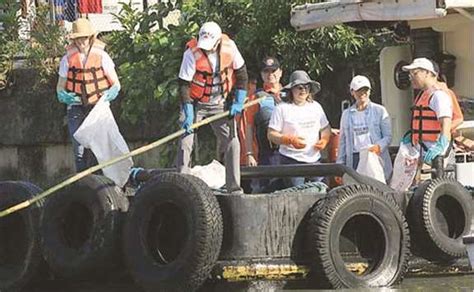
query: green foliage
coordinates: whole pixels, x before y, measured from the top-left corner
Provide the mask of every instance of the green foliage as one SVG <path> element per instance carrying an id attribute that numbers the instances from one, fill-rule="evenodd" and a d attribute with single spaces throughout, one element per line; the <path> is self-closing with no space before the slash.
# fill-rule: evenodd
<path id="1" fill-rule="evenodd" d="M 36 86 L 43 85 L 49 85 L 56 80 L 60 59 L 61 56 L 65 53 L 66 41 L 66 33 L 65 29 L 54 22 L 51 22 L 49 16 L 49 6 L 45 5 L 41 5 L 37 9 L 35 21 L 30 33 L 31 38 L 29 44 L 25 49 L 25 53 L 29 66 L 36 71 L 37 75 Z"/>
<path id="2" fill-rule="evenodd" d="M 18 32 L 19 28 L 18 18 L 15 14 L 19 7 L 18 3 L 14 0 L 2 0 L 0 3 L 0 8 L 4 9 L 4 13 L 0 14 L 0 23 L 2 23 L 3 28 L 0 32 L 0 90 L 4 89 L 10 86 L 12 82 L 12 77 L 14 57 L 20 52 L 22 45 Z"/>
<path id="3" fill-rule="evenodd" d="M 334 71 L 350 67 L 355 71 L 366 67 L 365 72 L 375 75 L 377 71 L 376 61 L 382 42 L 369 31 L 360 30 L 343 25 L 301 32 L 296 32 L 290 23 L 291 7 L 308 1 L 296 0 L 191 0 L 189 1 L 177 1 L 175 5 L 162 3 L 151 7 L 142 12 L 134 11 L 129 5 L 123 4 L 121 11 L 116 16 L 126 30 L 111 33 L 109 40 L 110 50 L 116 63 L 124 94 L 122 116 L 133 122 L 139 121 L 147 109 L 158 107 L 163 114 L 155 118 L 162 119 L 163 128 L 159 132 L 165 134 L 176 131 L 179 100 L 177 89 L 177 77 L 186 42 L 195 37 L 201 24 L 211 20 L 219 23 L 225 33 L 229 34 L 235 41 L 246 62 L 248 70 L 258 75 L 260 60 L 267 55 L 274 55 L 280 59 L 284 70 L 283 83 L 294 69 L 307 70 L 314 79 L 327 81 L 323 85 L 324 90 L 334 90 L 329 83 L 340 78 Z M 339 109 L 340 98 L 344 98 L 345 91 L 325 92 L 322 97 L 323 105 L 326 99 L 331 108 Z M 166 25 L 166 18 L 173 9 L 178 9 L 182 12 L 178 25 Z M 348 80 L 343 80 L 343 89 L 347 88 Z M 336 93 L 339 98 L 333 98 Z"/>

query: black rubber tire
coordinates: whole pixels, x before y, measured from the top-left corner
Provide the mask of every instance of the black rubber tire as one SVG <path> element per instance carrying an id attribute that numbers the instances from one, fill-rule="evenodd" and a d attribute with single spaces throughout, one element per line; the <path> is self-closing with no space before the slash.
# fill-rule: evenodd
<path id="1" fill-rule="evenodd" d="M 49 197 L 46 203 L 41 227 L 43 255 L 55 275 L 61 278 L 94 278 L 111 272 L 121 264 L 121 248 L 120 241 L 125 213 L 128 209 L 128 201 L 117 186 L 108 178 L 96 175 L 90 175 L 67 187 L 53 196 Z"/>
<path id="2" fill-rule="evenodd" d="M 217 260 L 221 248 L 223 232 L 223 224 L 221 211 L 215 196 L 209 187 L 201 180 L 190 175 L 174 173 L 164 173 L 155 177 L 144 185 L 138 192 L 128 214 L 123 237 L 125 261 L 135 281 L 147 291 L 196 291 L 208 277 Z"/>
<path id="3" fill-rule="evenodd" d="M 409 247 L 410 243 L 408 226 L 400 209 L 394 200 L 389 196 L 365 185 L 351 185 L 334 189 L 328 193 L 327 197 L 316 202 L 311 211 L 308 223 L 308 235 L 307 242 L 312 257 L 310 277 L 310 282 L 322 288 L 346 288 L 391 286 L 400 282 L 408 269 L 408 262 L 410 254 Z M 366 261 L 367 267 L 360 276 L 346 269 L 346 263 L 358 263 Z"/>
<path id="4" fill-rule="evenodd" d="M 422 183 L 416 190 L 409 203 L 407 215 L 413 246 L 413 253 L 432 261 L 447 262 L 466 255 L 466 248 L 462 241 L 462 237 L 470 232 L 472 222 L 473 210 L 472 199 L 468 191 L 458 182 L 452 178 L 438 178 L 433 180 L 428 180 Z"/>
<path id="5" fill-rule="evenodd" d="M 40 245 L 39 220 L 40 221 L 43 204 L 44 200 L 40 200 L 23 210 L 8 215 L 0 219 L 0 291 L 19 291 L 35 276 L 42 261 Z M 14 181 L 8 181 L 4 182 L 0 182 L 0 209 L 3 210 L 33 197 L 37 194 L 41 192 L 40 188 L 28 182 Z"/>

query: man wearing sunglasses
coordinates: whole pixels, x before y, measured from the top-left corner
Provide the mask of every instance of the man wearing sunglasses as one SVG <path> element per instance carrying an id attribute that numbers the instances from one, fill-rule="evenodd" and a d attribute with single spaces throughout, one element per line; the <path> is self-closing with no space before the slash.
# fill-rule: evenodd
<path id="1" fill-rule="evenodd" d="M 350 91 L 355 103 L 349 108 L 344 111 L 341 117 L 340 128 L 340 137 L 338 149 L 338 157 L 337 162 L 347 165 L 349 167 L 356 169 L 359 163 L 359 155 L 360 151 L 366 149 L 382 157 L 385 180 L 390 177 L 392 170 L 392 165 L 388 149 L 391 142 L 392 136 L 390 118 L 386 109 L 381 105 L 371 102 L 370 98 L 371 88 L 371 84 L 367 76 L 357 75 L 352 80 L 350 84 Z"/>

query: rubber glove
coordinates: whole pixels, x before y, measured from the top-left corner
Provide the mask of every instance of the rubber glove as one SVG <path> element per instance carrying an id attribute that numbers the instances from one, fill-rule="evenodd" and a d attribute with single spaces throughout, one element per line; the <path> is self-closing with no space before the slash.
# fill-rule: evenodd
<path id="1" fill-rule="evenodd" d="M 68 105 L 76 103 L 79 104 L 81 104 L 81 100 L 79 96 L 77 96 L 77 94 L 73 92 L 68 92 L 64 90 L 61 90 L 57 92 L 57 97 L 59 101 L 63 103 Z"/>
<path id="2" fill-rule="evenodd" d="M 368 148 L 368 151 L 372 152 L 380 156 L 381 152 L 381 148 L 380 145 L 376 144 L 371 146 Z"/>
<path id="3" fill-rule="evenodd" d="M 320 151 L 324 149 L 327 145 L 329 142 L 329 140 L 327 139 L 321 138 L 314 146 L 315 150 Z"/>
<path id="4" fill-rule="evenodd" d="M 191 129 L 191 125 L 193 124 L 194 118 L 194 107 L 192 103 L 183 103 L 183 109 L 185 116 L 185 118 L 182 124 L 182 128 L 189 134 L 193 132 L 193 129 Z"/>
<path id="5" fill-rule="evenodd" d="M 433 159 L 438 155 L 442 155 L 447 148 L 449 143 L 449 142 L 448 138 L 444 135 L 440 135 L 435 145 L 430 148 L 426 153 L 424 157 L 424 162 L 430 164 Z"/>
<path id="6" fill-rule="evenodd" d="M 116 84 L 110 88 L 104 91 L 102 97 L 105 100 L 103 101 L 108 101 L 108 102 L 112 101 L 117 97 L 120 90 L 120 85 Z"/>
<path id="7" fill-rule="evenodd" d="M 304 142 L 304 138 L 290 135 L 283 135 L 281 138 L 282 145 L 283 144 L 287 145 L 291 145 L 295 148 L 298 149 L 302 149 L 306 147 L 306 143 Z"/>
<path id="8" fill-rule="evenodd" d="M 263 100 L 259 102 L 260 108 L 266 108 L 273 109 L 275 106 L 275 102 L 273 96 L 269 95 L 267 95 Z"/>
<path id="9" fill-rule="evenodd" d="M 405 145 L 413 143 L 412 142 L 412 136 L 411 131 L 409 131 L 402 137 L 401 142 L 401 143 Z"/>
<path id="10" fill-rule="evenodd" d="M 235 98 L 232 105 L 230 109 L 230 116 L 232 117 L 236 115 L 237 114 L 241 114 L 241 113 L 243 109 L 244 100 L 245 100 L 247 93 L 247 91 L 242 89 L 237 89 L 235 93 Z"/>

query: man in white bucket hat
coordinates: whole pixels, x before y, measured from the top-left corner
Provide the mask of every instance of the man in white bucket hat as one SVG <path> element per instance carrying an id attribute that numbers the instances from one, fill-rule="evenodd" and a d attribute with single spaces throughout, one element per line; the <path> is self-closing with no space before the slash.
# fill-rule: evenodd
<path id="1" fill-rule="evenodd" d="M 180 115 L 181 126 L 186 130 L 186 134 L 180 140 L 177 158 L 177 167 L 179 171 L 185 173 L 189 171 L 194 135 L 190 125 L 207 117 L 223 112 L 227 105 L 232 117 L 242 112 L 243 104 L 247 94 L 247 86 L 248 78 L 245 63 L 236 45 L 227 35 L 223 34 L 218 24 L 214 22 L 206 22 L 201 26 L 198 39 L 194 38 L 187 43 L 179 74 L 180 87 L 179 92 L 182 104 Z M 228 192 L 241 192 L 240 183 L 240 148 L 237 136 L 235 119 L 226 120 L 220 120 L 210 124 L 218 140 L 219 154 L 224 156 L 226 171 L 226 188 Z"/>
<path id="2" fill-rule="evenodd" d="M 120 90 L 120 85 L 113 61 L 105 51 L 105 44 L 96 39 L 96 33 L 88 19 L 80 18 L 73 23 L 72 32 L 69 36 L 71 43 L 67 48 L 67 54 L 60 60 L 59 76 L 57 87 L 57 97 L 60 102 L 67 105 L 68 128 L 72 142 L 75 159 L 76 171 L 81 171 L 86 169 L 96 163 L 95 159 L 91 151 L 86 149 L 77 142 L 73 135 L 80 126 L 93 106 L 101 99 L 108 101 L 114 100 L 117 96 Z"/>

